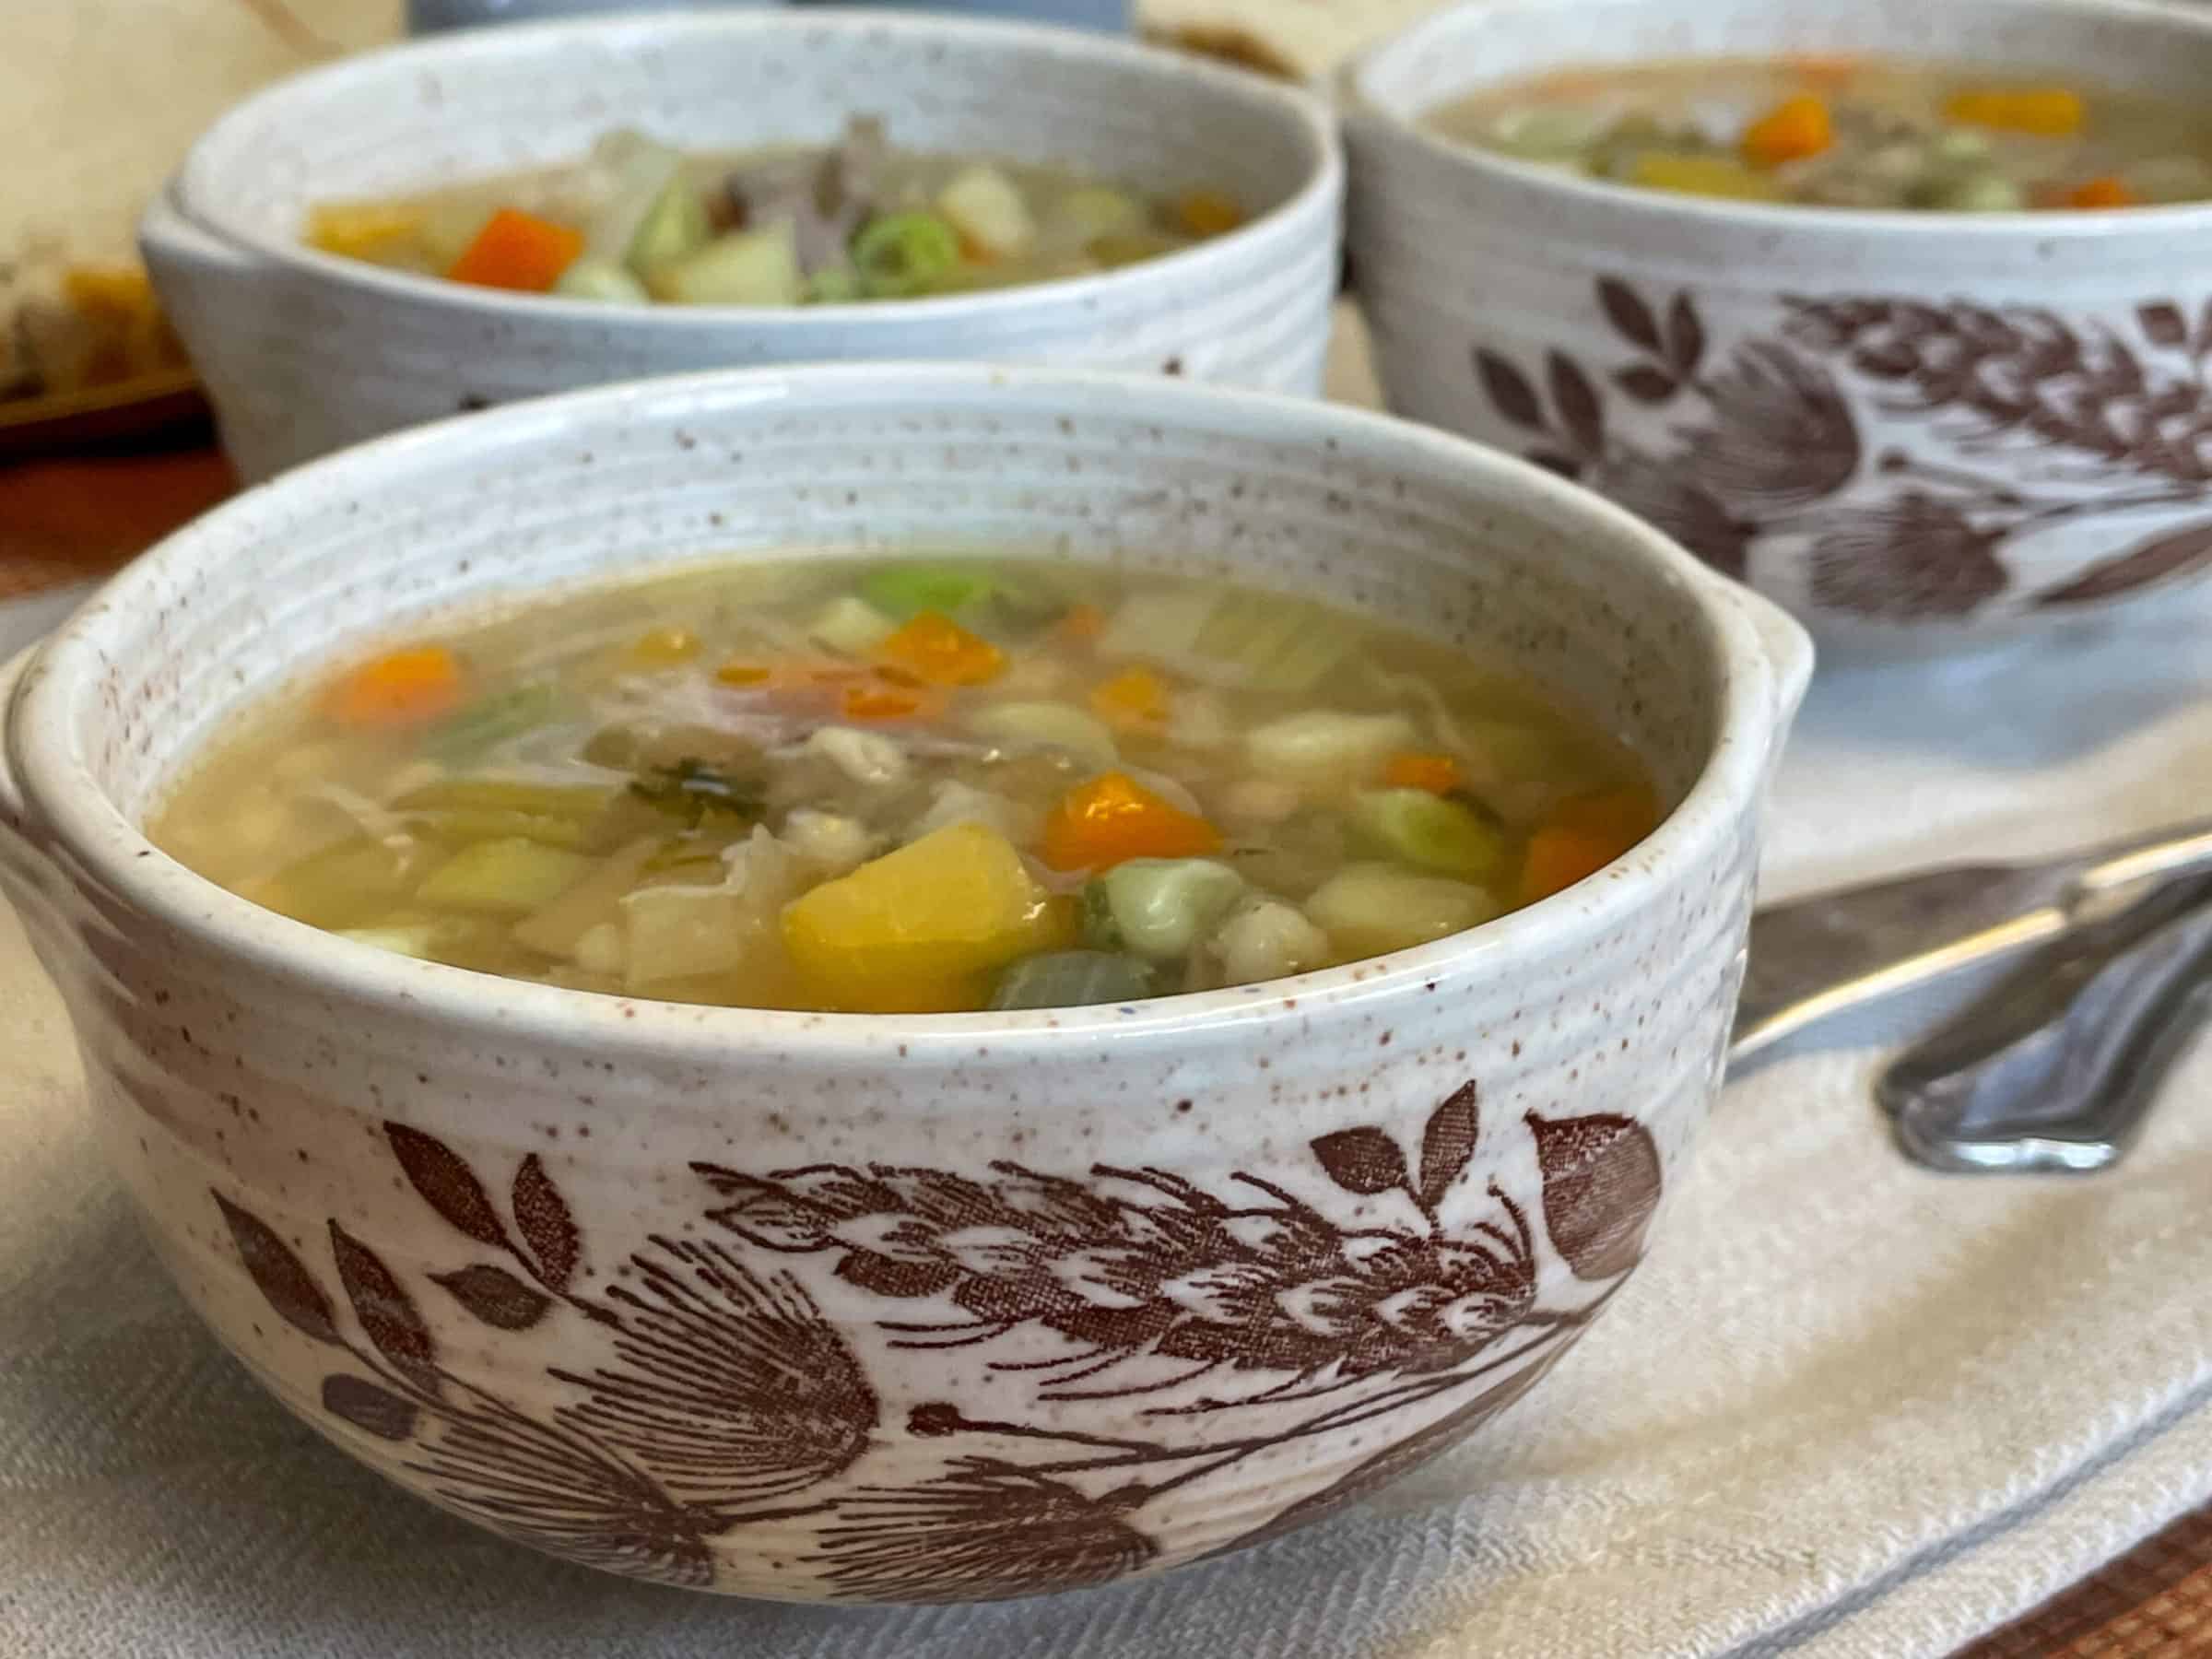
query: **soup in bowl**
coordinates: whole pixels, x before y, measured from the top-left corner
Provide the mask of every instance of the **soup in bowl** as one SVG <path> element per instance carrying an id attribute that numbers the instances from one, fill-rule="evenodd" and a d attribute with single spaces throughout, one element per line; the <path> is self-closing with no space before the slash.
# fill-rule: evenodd
<path id="1" fill-rule="evenodd" d="M 1253 1542 L 1358 1498 L 1519 1399 L 1602 1311 L 1640 1258 L 1720 1078 L 1750 904 L 1759 799 L 1811 662 L 1801 629 L 1597 498 L 1453 437 L 1342 408 L 1144 379 L 950 366 L 759 371 L 577 393 L 382 441 L 241 497 L 152 552 L 11 674 L 0 871 L 78 1027 L 103 1137 L 186 1297 L 285 1406 L 398 1484 L 517 1540 L 589 1565 L 722 1593 L 830 1601 L 982 1599 L 1104 1583 Z M 1641 793 L 1648 818 L 1559 816 L 1593 793 Z M 1112 987 L 1047 961 L 1074 939 Z M 352 876 L 297 867 L 335 845 Z"/>
<path id="2" fill-rule="evenodd" d="M 2184 10 L 2100 0 L 1973 0 L 1931 9 L 1864 0 L 1838 6 L 1747 9 L 1654 0 L 1518 0 L 1443 12 L 1378 49 L 1349 71 L 1354 269 L 1390 407 L 1511 449 L 1611 496 L 1854 654 L 1932 654 L 1976 649 L 2133 607 L 2171 606 L 2212 563 L 2212 408 L 2202 389 L 2212 229 L 2212 140 L 2198 91 L 2212 68 L 2212 25 Z"/>
<path id="3" fill-rule="evenodd" d="M 1342 163 L 1327 108 L 1307 93 L 1163 51 L 1062 29 L 919 16 L 810 9 L 702 12 L 521 25 L 368 53 L 280 82 L 236 106 L 197 141 L 142 224 L 141 244 L 170 315 L 207 386 L 229 453 L 249 479 L 395 428 L 525 396 L 655 373 L 793 361 L 943 359 L 1053 361 L 1306 393 L 1319 391 L 1337 279 Z"/>

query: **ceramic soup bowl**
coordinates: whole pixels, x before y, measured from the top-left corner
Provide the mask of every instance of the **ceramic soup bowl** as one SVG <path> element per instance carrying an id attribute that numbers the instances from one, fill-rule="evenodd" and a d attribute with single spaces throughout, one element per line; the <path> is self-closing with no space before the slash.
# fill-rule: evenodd
<path id="1" fill-rule="evenodd" d="M 1941 654 L 2133 606 L 2160 606 L 2212 563 L 2212 206 L 1984 215 L 1847 211 L 1711 201 L 1600 182 L 1454 144 L 1418 129 L 1420 114 L 1480 87 L 1574 65 L 1789 52 L 2052 67 L 2196 100 L 2212 75 L 2212 21 L 2190 11 L 2092 0 L 1843 0 L 1760 6 L 1713 0 L 1504 0 L 1448 9 L 1374 51 L 1347 73 L 1353 277 L 1376 336 L 1378 371 L 1392 409 L 1529 455 L 1602 491 L 1796 613 L 1823 641 L 1865 654 Z"/>
<path id="2" fill-rule="evenodd" d="M 1760 794 L 1811 664 L 1803 630 L 1620 512 L 1524 464 L 1411 425 L 1325 406 L 1143 379 L 942 366 L 736 372 L 570 394 L 402 436 L 300 470 L 206 517 L 138 562 L 18 669 L 6 727 L 6 883 L 71 1008 L 104 1139 L 183 1294 L 284 1405 L 393 1481 L 511 1537 L 598 1568 L 749 1596 L 858 1601 L 990 1598 L 1095 1584 L 1250 1544 L 1353 1500 L 1483 1422 L 1534 1385 L 1624 1283 L 1717 1087 L 1742 963 Z M 937 551 L 950 543 L 1248 579 L 1371 613 L 1518 665 L 1634 741 L 1673 810 L 1625 860 L 1541 904 L 1430 947 L 1284 982 L 1101 1009 L 922 1017 L 809 1015 L 654 1004 L 506 981 L 383 954 L 262 912 L 158 853 L 137 830 L 169 778 L 247 701 L 426 615 L 643 566 L 813 548 Z"/>
<path id="3" fill-rule="evenodd" d="M 201 137 L 141 225 L 141 244 L 162 300 L 210 393 L 227 449 L 250 480 L 364 438 L 488 404 L 629 378 L 718 367 L 840 359 L 1029 359 L 1165 373 L 1279 391 L 1318 393 L 1338 276 L 1342 162 L 1327 107 L 1306 93 L 1177 54 L 1075 30 L 871 11 L 759 8 L 531 24 L 451 35 L 355 57 L 287 80 L 242 102 Z M 1171 191 L 1207 184 L 1230 192 L 1254 217 L 1238 230 L 1164 257 L 1098 276 L 964 296 L 862 305 L 629 308 L 468 287 L 332 256 L 300 242 L 312 206 L 575 160 L 609 129 L 630 125 L 683 148 L 712 151 L 834 139 L 853 113 L 882 115 L 894 143 L 923 150 L 1007 154 Z"/>

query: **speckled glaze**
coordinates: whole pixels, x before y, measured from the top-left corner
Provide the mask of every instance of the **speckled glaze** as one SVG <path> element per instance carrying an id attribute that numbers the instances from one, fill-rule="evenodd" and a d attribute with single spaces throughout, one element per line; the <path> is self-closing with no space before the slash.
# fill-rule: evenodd
<path id="1" fill-rule="evenodd" d="M 1612 186 L 1442 141 L 1411 124 L 1421 113 L 1477 88 L 1563 66 L 1705 55 L 1845 52 L 2001 65 L 2091 65 L 2098 79 L 2196 100 L 2212 71 L 2212 21 L 2197 10 L 2104 0 L 1837 0 L 1782 5 L 1737 0 L 1486 0 L 1437 14 L 1368 55 L 1346 75 L 1352 265 L 1391 408 L 1533 457 L 1606 493 L 1794 612 L 1821 641 L 1858 654 L 1927 655 L 1971 650 L 2135 605 L 2169 606 L 2212 562 L 2212 206 L 1975 216 L 1832 210 L 1719 202 Z"/>
<path id="2" fill-rule="evenodd" d="M 909 359 L 1021 360 L 1171 374 L 1275 391 L 1318 393 L 1338 275 L 1343 164 L 1326 106 L 1306 93 L 1185 56 L 1070 29 L 812 6 L 582 19 L 462 33 L 357 56 L 286 80 L 241 103 L 202 136 L 141 224 L 141 245 L 163 301 L 209 391 L 230 456 L 249 479 L 386 431 L 512 399 L 653 374 L 806 361 Z M 316 202 L 401 192 L 576 159 L 610 127 L 633 124 L 673 145 L 708 150 L 833 139 L 854 112 L 885 115 L 894 142 L 924 149 L 1010 153 L 1171 189 L 1217 185 L 1256 211 L 1253 223 L 1195 248 L 1099 276 L 979 294 L 875 306 L 627 308 L 485 290 L 387 271 L 300 246 L 308 209 Z"/>
<path id="3" fill-rule="evenodd" d="M 1716 1088 L 1742 963 L 1759 797 L 1811 665 L 1803 630 L 1598 499 L 1453 437 L 1334 406 L 1138 378 L 941 366 L 735 372 L 580 393 L 394 437 L 295 472 L 201 520 L 134 565 L 36 655 L 11 669 L 0 873 L 72 1010 L 103 1136 L 180 1287 L 209 1325 L 287 1406 L 394 1481 L 515 1538 L 588 1564 L 703 1589 L 789 1599 L 952 1601 L 1090 1585 L 1251 1543 L 1358 1497 L 1477 1426 L 1536 1382 L 1626 1279 Z M 165 782 L 235 711 L 385 626 L 616 571 L 788 548 L 941 549 L 949 542 L 1250 581 L 1310 593 L 1518 664 L 1633 739 L 1676 807 L 1632 854 L 1559 896 L 1453 940 L 1290 981 L 1115 1008 L 931 1017 L 818 1016 L 634 1002 L 494 979 L 375 952 L 261 912 L 157 853 L 135 829 Z"/>

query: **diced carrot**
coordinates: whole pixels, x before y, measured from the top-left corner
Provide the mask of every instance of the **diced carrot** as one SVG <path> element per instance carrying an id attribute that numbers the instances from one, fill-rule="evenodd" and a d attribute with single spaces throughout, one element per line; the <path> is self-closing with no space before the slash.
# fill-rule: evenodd
<path id="1" fill-rule="evenodd" d="M 1088 641 L 1096 640 L 1104 630 L 1106 619 L 1103 610 L 1096 605 L 1078 603 L 1068 609 L 1059 620 L 1055 629 L 1063 639 L 1074 641 Z"/>
<path id="2" fill-rule="evenodd" d="M 1828 104 L 1817 95 L 1807 92 L 1785 99 L 1750 124 L 1743 134 L 1742 149 L 1745 159 L 1756 166 L 1771 168 L 1822 153 L 1833 143 L 1833 129 Z"/>
<path id="3" fill-rule="evenodd" d="M 1628 852 L 1652 831 L 1660 814 L 1657 797 L 1649 787 L 1641 784 L 1579 794 L 1559 806 L 1550 821 L 1530 836 L 1521 882 L 1521 902 L 1532 903 L 1589 877 Z"/>
<path id="4" fill-rule="evenodd" d="M 1006 668 L 1006 654 L 995 645 L 966 629 L 941 612 L 923 610 L 878 644 L 876 654 L 879 664 L 903 671 L 926 685 L 959 687 L 982 684 L 997 677 Z"/>
<path id="5" fill-rule="evenodd" d="M 1094 687 L 1088 699 L 1095 712 L 1110 724 L 1123 730 L 1149 730 L 1163 725 L 1169 718 L 1171 698 L 1168 686 L 1153 671 L 1138 666 L 1133 666 Z"/>
<path id="6" fill-rule="evenodd" d="M 926 688 L 913 688 L 886 682 L 848 685 L 842 691 L 840 706 L 846 719 L 875 721 L 933 717 L 943 712 L 944 694 Z"/>
<path id="7" fill-rule="evenodd" d="M 1203 237 L 1219 235 L 1239 228 L 1245 220 L 1245 214 L 1234 200 L 1222 192 L 1203 188 L 1190 191 L 1178 197 L 1174 206 L 1175 218 L 1188 234 Z"/>
<path id="8" fill-rule="evenodd" d="M 494 215 L 446 274 L 453 281 L 520 291 L 540 292 L 548 291 L 583 250 L 585 239 L 578 230 L 512 208 L 501 208 Z"/>
<path id="9" fill-rule="evenodd" d="M 362 728 L 398 728 L 425 724 L 453 712 L 463 700 L 465 675 L 457 657 L 446 648 L 435 645 L 403 649 L 372 661 L 342 678 L 328 693 L 324 705 L 327 716 L 344 724 Z"/>
<path id="10" fill-rule="evenodd" d="M 722 665 L 716 671 L 715 677 L 722 684 L 740 688 L 767 686 L 774 677 L 774 670 L 768 665 L 749 661 L 734 659 Z"/>
<path id="11" fill-rule="evenodd" d="M 1102 774 L 1067 793 L 1049 815 L 1041 835 L 1041 854 L 1046 864 L 1058 870 L 1106 869 L 1134 857 L 1173 858 L 1201 856 L 1216 852 L 1221 844 L 1220 833 L 1206 819 L 1185 812 L 1120 771 Z"/>
<path id="12" fill-rule="evenodd" d="M 1953 121 L 1996 129 L 2042 136 L 2067 136 L 2078 131 L 2086 119 L 2084 102 L 2078 92 L 2061 87 L 1991 88 L 1962 89 L 1946 101 L 1945 115 Z"/>
<path id="13" fill-rule="evenodd" d="M 2067 193 L 2065 198 L 2065 205 L 2075 208 L 2096 209 L 2115 208 L 2141 205 L 2142 198 L 2121 179 L 2112 175 L 2104 175 L 2086 182 Z"/>
<path id="14" fill-rule="evenodd" d="M 147 274 L 130 266 L 75 266 L 65 272 L 63 281 L 63 295 L 72 309 L 89 323 L 126 328 L 147 322 L 157 313 L 157 301 Z"/>
<path id="15" fill-rule="evenodd" d="M 1445 753 L 1406 751 L 1392 756 L 1384 767 L 1382 782 L 1389 787 L 1419 789 L 1439 794 L 1447 794 L 1459 783 L 1461 768 L 1456 758 Z"/>

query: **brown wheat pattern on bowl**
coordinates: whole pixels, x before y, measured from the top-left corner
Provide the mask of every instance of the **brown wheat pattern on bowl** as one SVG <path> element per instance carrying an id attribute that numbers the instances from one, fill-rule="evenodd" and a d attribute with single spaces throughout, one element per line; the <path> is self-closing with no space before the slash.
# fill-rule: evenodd
<path id="1" fill-rule="evenodd" d="M 328 1250 L 347 1315 L 301 1253 L 240 1203 L 214 1194 L 241 1262 L 266 1301 L 292 1328 L 345 1358 L 322 1382 L 322 1406 L 357 1430 L 408 1450 L 404 1466 L 450 1506 L 518 1540 L 580 1562 L 698 1588 L 715 1583 L 714 1536 L 754 1522 L 813 1522 L 812 1567 L 830 1596 L 858 1600 L 978 1600 L 1105 1583 L 1160 1559 L 1145 1507 L 1277 1446 L 1438 1401 L 1452 1408 L 1297 1500 L 1252 1535 L 1271 1535 L 1370 1491 L 1519 1397 L 1626 1280 L 1661 1194 L 1658 1154 L 1641 1125 L 1617 1115 L 1523 1119 L 1541 1177 L 1542 1232 L 1574 1280 L 1599 1287 L 1572 1307 L 1540 1305 L 1535 1223 L 1499 1184 L 1467 1178 L 1484 1125 L 1472 1082 L 1434 1109 L 1415 1148 L 1368 1124 L 1319 1136 L 1309 1148 L 1330 1183 L 1363 1205 L 1363 1226 L 1343 1227 L 1277 1185 L 1241 1173 L 1227 1198 L 1163 1171 L 1096 1166 L 1078 1179 L 995 1162 L 981 1179 L 935 1169 L 828 1165 L 757 1173 L 701 1163 L 703 1217 L 724 1238 L 651 1238 L 612 1275 L 581 1275 L 587 1242 L 567 1200 L 535 1154 L 515 1170 L 503 1208 L 467 1161 L 430 1135 L 387 1123 L 390 1150 L 420 1199 L 491 1258 L 429 1277 L 444 1298 L 494 1335 L 571 1317 L 605 1348 L 591 1370 L 547 1370 L 567 1403 L 533 1416 L 460 1373 L 411 1290 L 367 1244 L 331 1220 Z M 760 1259 L 833 1256 L 835 1277 L 881 1305 L 874 1326 L 889 1348 L 982 1347 L 1019 1330 L 1050 1333 L 1057 1356 L 990 1361 L 1051 1411 L 984 1420 L 943 1399 L 906 1407 L 905 1441 L 947 1442 L 928 1477 L 894 1484 L 867 1478 L 885 1409 L 864 1359 L 792 1272 Z M 1111 1434 L 1071 1428 L 1070 1403 L 1145 1399 L 1136 1418 L 1184 1425 L 1183 1435 Z"/>
<path id="2" fill-rule="evenodd" d="M 1679 291 L 1661 310 L 1626 280 L 1602 276 L 1594 297 L 1609 330 L 1633 355 L 1599 380 L 1571 355 L 1554 348 L 1535 374 L 1482 346 L 1473 362 L 1486 399 L 1501 420 L 1540 437 L 1526 458 L 1590 485 L 1666 532 L 1726 575 L 1747 577 L 1754 540 L 1770 535 L 1805 537 L 1813 601 L 1829 609 L 1895 622 L 1965 618 L 2008 593 L 2015 578 L 2002 556 L 2007 544 L 2047 525 L 2140 510 L 2194 506 L 2212 495 L 2212 301 L 2193 324 L 2171 300 L 2147 300 L 2134 309 L 2131 332 L 2078 327 L 2049 310 L 1880 298 L 1783 296 L 1780 333 L 1743 336 L 1715 363 L 1694 296 Z M 2212 570 L 2212 518 L 2165 530 L 2090 564 L 2066 581 L 2025 596 L 2036 607 L 2079 606 Z M 1660 447 L 1633 442 L 1612 429 L 1607 399 L 1616 394 L 1645 408 L 1679 413 Z M 1922 428 L 1928 448 L 1885 444 L 1869 455 L 1865 416 Z M 2030 459 L 2041 482 L 2031 491 L 2012 481 Z"/>

